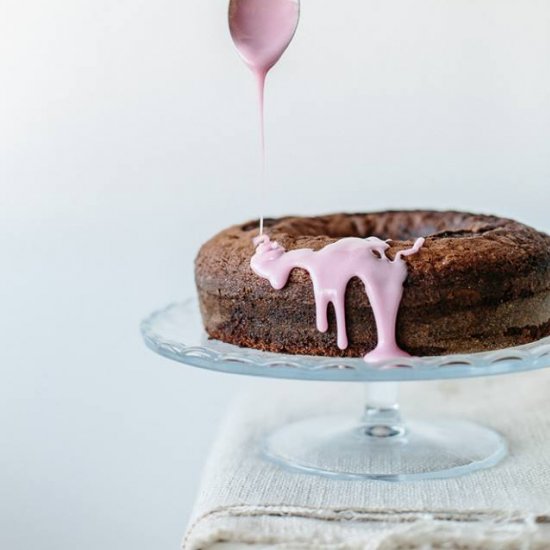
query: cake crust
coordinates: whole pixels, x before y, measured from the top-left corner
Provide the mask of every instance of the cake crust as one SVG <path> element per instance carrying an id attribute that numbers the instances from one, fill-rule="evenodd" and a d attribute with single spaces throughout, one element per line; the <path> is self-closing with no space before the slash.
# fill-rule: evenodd
<path id="1" fill-rule="evenodd" d="M 387 256 L 393 258 L 397 251 L 411 247 L 416 237 L 426 237 L 424 245 L 418 254 L 406 258 L 408 271 L 396 328 L 398 345 L 413 355 L 433 355 L 475 352 L 523 344 L 550 335 L 550 236 L 513 220 L 494 216 L 452 211 L 416 210 L 269 219 L 265 220 L 265 232 L 287 250 L 302 248 L 319 249 L 342 238 L 375 236 L 391 240 Z M 344 351 L 337 348 L 334 312 L 329 309 L 329 329 L 325 334 L 316 330 L 314 297 L 310 278 L 303 269 L 293 269 L 286 287 L 275 291 L 268 282 L 254 274 L 250 267 L 250 259 L 254 252 L 253 237 L 257 235 L 258 221 L 229 227 L 201 246 L 195 264 L 195 276 L 203 322 L 209 336 L 230 343 L 269 351 L 330 356 L 362 356 L 376 346 L 377 338 L 374 317 L 362 283 L 357 279 L 351 279 L 346 291 L 346 317 L 349 345 Z"/>

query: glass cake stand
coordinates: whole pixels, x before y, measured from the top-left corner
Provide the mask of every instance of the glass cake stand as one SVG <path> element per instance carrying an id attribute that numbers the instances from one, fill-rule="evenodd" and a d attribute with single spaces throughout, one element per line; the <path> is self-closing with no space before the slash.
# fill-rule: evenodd
<path id="1" fill-rule="evenodd" d="M 141 332 L 148 347 L 163 356 L 188 365 L 228 373 L 278 378 L 323 381 L 367 382 L 367 397 L 363 415 L 356 418 L 341 415 L 319 416 L 287 424 L 266 436 L 263 445 L 263 454 L 280 465 L 304 472 L 346 479 L 375 479 L 393 481 L 445 478 L 461 475 L 497 464 L 507 453 L 506 441 L 501 435 L 490 429 L 469 421 L 436 417 L 428 421 L 402 420 L 397 399 L 397 382 L 446 379 L 484 376 L 532 370 L 550 366 L 550 337 L 522 346 L 481 353 L 432 357 L 413 357 L 367 364 L 362 358 L 334 358 L 270 353 L 236 346 L 209 339 L 204 332 L 196 299 L 171 305 L 150 315 L 141 325 Z"/>

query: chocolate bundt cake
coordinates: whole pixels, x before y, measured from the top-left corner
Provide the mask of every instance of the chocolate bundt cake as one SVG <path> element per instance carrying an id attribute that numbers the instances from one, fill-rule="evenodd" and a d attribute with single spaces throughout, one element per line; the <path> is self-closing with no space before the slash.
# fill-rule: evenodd
<path id="1" fill-rule="evenodd" d="M 408 270 L 396 326 L 397 343 L 411 355 L 434 355 L 483 351 L 523 344 L 550 335 L 550 236 L 510 219 L 452 211 L 389 211 L 362 214 L 338 214 L 315 217 L 289 217 L 265 220 L 265 232 L 287 250 L 302 248 L 320 249 L 344 237 L 377 237 L 391 240 L 386 256 L 393 259 L 398 251 L 410 248 L 417 237 L 426 237 L 420 252 L 405 258 Z M 211 337 L 238 345 L 278 352 L 332 356 L 361 356 L 376 346 L 377 334 L 374 316 L 363 283 L 357 278 L 350 279 L 345 298 L 348 347 L 342 350 L 337 347 L 334 311 L 329 306 L 329 330 L 324 333 L 316 330 L 315 305 L 311 279 L 306 271 L 294 268 L 285 287 L 278 291 L 251 270 L 250 260 L 254 252 L 253 238 L 258 233 L 258 221 L 227 228 L 203 245 L 196 259 L 196 280 L 201 312 L 206 330 Z"/>

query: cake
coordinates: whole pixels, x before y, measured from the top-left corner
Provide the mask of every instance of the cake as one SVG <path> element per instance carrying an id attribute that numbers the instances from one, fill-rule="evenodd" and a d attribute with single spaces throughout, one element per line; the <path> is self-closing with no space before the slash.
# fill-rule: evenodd
<path id="1" fill-rule="evenodd" d="M 398 345 L 412 355 L 435 355 L 476 352 L 524 344 L 550 335 L 550 236 L 510 219 L 462 212 L 415 210 L 268 219 L 264 222 L 266 235 L 286 250 L 309 249 L 317 251 L 346 237 L 389 239 L 387 255 L 391 260 L 400 251 L 411 249 L 418 238 L 424 237 L 423 245 L 415 254 L 403 258 L 407 269 L 395 330 Z M 267 351 L 328 356 L 361 356 L 377 346 L 377 329 L 372 308 L 363 283 L 357 278 L 351 278 L 345 294 L 345 313 L 348 341 L 344 350 L 337 347 L 335 309 L 328 307 L 328 331 L 317 331 L 315 299 L 310 275 L 303 269 L 293 269 L 285 286 L 278 290 L 251 269 L 250 261 L 255 252 L 254 238 L 258 233 L 258 220 L 225 229 L 202 246 L 195 261 L 195 274 L 201 313 L 206 331 L 210 337 L 226 342 Z"/>

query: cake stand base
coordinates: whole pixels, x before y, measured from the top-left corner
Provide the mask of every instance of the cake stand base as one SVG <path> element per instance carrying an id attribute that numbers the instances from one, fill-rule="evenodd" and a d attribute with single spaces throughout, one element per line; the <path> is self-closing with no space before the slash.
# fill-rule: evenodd
<path id="1" fill-rule="evenodd" d="M 412 421 L 404 432 L 389 436 L 370 435 L 362 424 L 346 416 L 322 416 L 287 425 L 270 435 L 267 439 L 264 451 L 265 456 L 280 465 L 303 472 L 343 479 L 376 479 L 386 481 L 405 481 L 448 478 L 462 475 L 495 465 L 506 455 L 506 444 L 502 437 L 492 430 L 465 421 L 433 421 L 428 423 Z"/>
<path id="2" fill-rule="evenodd" d="M 320 416 L 285 425 L 267 437 L 263 449 L 265 456 L 280 465 L 294 470 L 342 479 L 374 479 L 386 481 L 405 481 L 448 478 L 462 475 L 495 465 L 507 454 L 506 442 L 500 435 L 492 430 L 468 421 L 436 419 L 424 422 L 415 420 L 403 424 L 396 398 L 397 384 L 388 383 L 374 383 L 367 386 L 367 405 L 362 419 L 341 415 Z"/>

